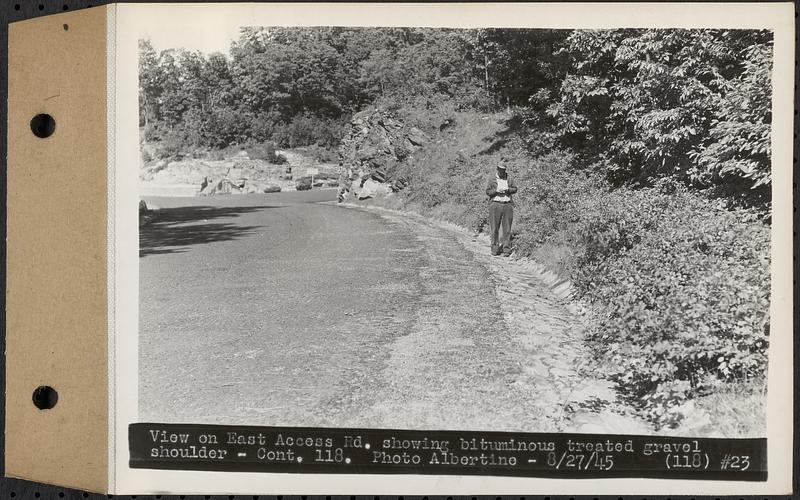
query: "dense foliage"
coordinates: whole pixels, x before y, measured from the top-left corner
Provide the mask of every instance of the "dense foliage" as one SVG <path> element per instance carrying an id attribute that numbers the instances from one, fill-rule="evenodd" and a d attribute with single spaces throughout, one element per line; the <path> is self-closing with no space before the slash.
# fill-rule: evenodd
<path id="1" fill-rule="evenodd" d="M 744 222 L 746 214 L 715 209 L 704 200 L 670 184 L 661 184 L 656 187 L 633 191 L 626 188 L 613 191 L 574 227 L 579 251 L 576 262 L 575 280 L 584 295 L 607 307 L 592 334 L 596 349 L 630 399 L 644 402 L 655 421 L 670 421 L 669 409 L 687 398 L 705 394 L 721 383 L 746 380 L 763 376 L 767 361 L 769 313 L 769 226 Z"/>
<path id="2" fill-rule="evenodd" d="M 369 28 L 244 28 L 227 55 L 173 50 L 155 51 L 148 41 L 140 41 L 140 82 L 141 118 L 147 140 L 164 140 L 177 146 L 220 148 L 249 141 L 273 141 L 283 148 L 315 144 L 332 150 L 340 143 L 342 126 L 351 114 L 374 102 L 431 108 L 445 102 L 457 110 L 515 108 L 540 141 L 545 135 L 580 154 L 582 162 L 602 171 L 614 185 L 648 186 L 658 178 L 670 177 L 724 199 L 761 206 L 769 202 L 772 34 L 764 30 L 657 29 L 573 30 Z"/>
<path id="3" fill-rule="evenodd" d="M 561 142 L 581 150 L 591 163 L 601 166 L 614 184 L 650 185 L 657 178 L 672 177 L 698 189 L 709 188 L 726 196 L 746 197 L 750 203 L 764 203 L 769 197 L 770 167 L 771 83 L 771 32 L 750 30 L 696 30 L 609 30 L 573 32 L 559 51 L 570 62 L 557 90 L 537 94 L 533 100 L 543 101 Z"/>

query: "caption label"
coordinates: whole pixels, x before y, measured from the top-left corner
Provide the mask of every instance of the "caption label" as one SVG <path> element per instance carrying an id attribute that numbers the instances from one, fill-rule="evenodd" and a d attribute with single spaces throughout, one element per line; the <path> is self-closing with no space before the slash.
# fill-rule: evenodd
<path id="1" fill-rule="evenodd" d="M 131 468 L 177 469 L 242 472 L 371 473 L 396 473 L 565 477 L 651 477 L 766 481 L 766 439 L 708 439 L 652 436 L 482 432 L 256 427 L 139 423 L 129 427 L 130 463 Z"/>

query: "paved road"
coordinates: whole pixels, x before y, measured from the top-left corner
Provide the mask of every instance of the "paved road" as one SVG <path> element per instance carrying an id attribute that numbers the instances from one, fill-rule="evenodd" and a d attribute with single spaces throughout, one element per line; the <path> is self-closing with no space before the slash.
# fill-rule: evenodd
<path id="1" fill-rule="evenodd" d="M 547 431 L 560 430 L 564 403 L 545 380 L 559 375 L 542 362 L 536 370 L 529 369 L 531 335 L 537 335 L 534 349 L 543 354 L 542 337 L 529 327 L 526 338 L 507 318 L 555 333 L 571 329 L 570 321 L 560 318 L 557 303 L 517 308 L 522 315 L 541 308 L 547 316 L 525 317 L 499 304 L 495 285 L 513 281 L 514 276 L 498 277 L 504 268 L 441 227 L 405 217 L 395 217 L 318 202 L 332 200 L 336 191 L 198 198 L 147 198 L 147 202 L 160 207 L 158 218 L 140 232 L 140 418 L 145 421 L 243 424 Z M 558 359 L 562 371 L 574 372 L 573 360 L 560 351 L 548 357 Z M 537 394 L 536 376 L 543 382 Z"/>

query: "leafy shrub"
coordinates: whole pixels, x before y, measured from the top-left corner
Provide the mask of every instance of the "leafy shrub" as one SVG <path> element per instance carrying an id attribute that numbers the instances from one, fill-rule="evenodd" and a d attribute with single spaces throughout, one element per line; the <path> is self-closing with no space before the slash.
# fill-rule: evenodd
<path id="1" fill-rule="evenodd" d="M 189 154 L 194 148 L 193 144 L 185 132 L 179 128 L 168 132 L 164 134 L 159 142 L 155 143 L 156 152 L 155 156 L 162 159 L 179 159 Z"/>
<path id="2" fill-rule="evenodd" d="M 626 395 L 643 407 L 657 424 L 669 424 L 669 409 L 687 399 L 706 394 L 721 383 L 762 377 L 767 365 L 769 293 L 769 227 L 758 222 L 744 222 L 746 214 L 715 209 L 699 196 L 680 190 L 667 194 L 657 188 L 637 190 L 621 189 L 607 193 L 605 202 L 576 226 L 577 246 L 582 249 L 574 279 L 584 295 L 602 308 L 603 313 L 590 336 L 599 360 L 608 367 Z"/>
<path id="3" fill-rule="evenodd" d="M 293 117 L 289 123 L 283 123 L 275 125 L 272 135 L 272 139 L 283 147 L 294 148 L 302 146 L 316 145 L 326 148 L 336 148 L 341 140 L 341 135 L 344 125 L 347 121 L 347 117 L 332 119 L 304 113 Z"/>
<path id="4" fill-rule="evenodd" d="M 311 177 L 301 177 L 303 178 L 299 178 L 296 182 L 296 189 L 299 191 L 309 190 L 312 188 Z"/>
<path id="5" fill-rule="evenodd" d="M 154 160 L 154 157 L 148 149 L 144 148 L 140 148 L 140 152 L 142 161 L 146 164 Z"/>

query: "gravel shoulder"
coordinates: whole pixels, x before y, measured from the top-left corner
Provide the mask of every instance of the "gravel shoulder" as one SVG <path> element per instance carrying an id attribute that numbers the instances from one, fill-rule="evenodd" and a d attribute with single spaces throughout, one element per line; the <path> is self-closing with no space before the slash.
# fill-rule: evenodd
<path id="1" fill-rule="evenodd" d="M 589 370 L 588 353 L 583 342 L 584 326 L 579 308 L 569 300 L 570 284 L 531 260 L 491 256 L 488 238 L 455 225 L 414 214 L 368 205 L 347 204 L 347 208 L 377 213 L 392 223 L 405 225 L 415 233 L 439 270 L 449 269 L 455 271 L 437 279 L 439 308 L 420 311 L 414 332 L 394 344 L 387 372 L 389 390 L 385 401 L 373 410 L 392 416 L 406 400 L 425 409 L 418 412 L 431 417 L 424 424 L 431 428 L 466 428 L 463 424 L 472 424 L 475 429 L 539 432 L 630 433 L 654 434 L 652 427 L 632 415 L 632 410 L 619 403 L 612 383 Z M 489 316 L 491 327 L 482 331 L 476 330 L 477 315 Z M 463 267 L 456 270 L 449 254 L 453 247 L 460 247 L 462 254 L 457 260 Z M 449 327 L 440 329 L 438 311 L 443 308 L 447 311 L 444 323 Z M 484 285 L 481 293 L 467 298 L 465 290 L 481 289 L 480 282 Z M 438 416 L 432 409 L 437 406 L 448 410 Z M 430 394 L 429 398 L 420 399 L 416 394 Z"/>

